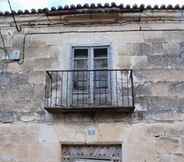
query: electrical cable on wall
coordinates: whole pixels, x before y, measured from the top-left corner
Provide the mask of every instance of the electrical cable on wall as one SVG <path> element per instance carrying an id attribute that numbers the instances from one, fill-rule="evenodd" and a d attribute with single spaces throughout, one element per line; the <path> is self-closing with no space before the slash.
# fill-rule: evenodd
<path id="1" fill-rule="evenodd" d="M 21 31 L 21 27 L 20 26 L 18 27 L 15 17 L 14 12 L 12 9 L 11 5 L 10 0 L 8 0 L 8 3 L 10 8 L 11 14 L 13 18 L 15 25 L 16 28 L 19 33 Z"/>
<path id="2" fill-rule="evenodd" d="M 3 35 L 1 31 L 1 28 L 0 31 L 0 35 L 2 42 L 3 47 L 0 47 L 1 50 L 2 48 L 5 54 L 5 56 L 8 56 L 8 53 L 6 48 L 5 41 L 3 37 Z"/>

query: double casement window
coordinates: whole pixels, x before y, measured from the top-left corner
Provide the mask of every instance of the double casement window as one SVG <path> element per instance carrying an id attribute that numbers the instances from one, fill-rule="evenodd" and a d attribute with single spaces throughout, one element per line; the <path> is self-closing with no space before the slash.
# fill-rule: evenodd
<path id="1" fill-rule="evenodd" d="M 108 69 L 110 65 L 110 61 L 109 48 L 108 46 L 103 46 L 99 47 L 73 47 L 73 58 L 72 65 L 74 72 L 73 71 L 72 84 L 72 104 L 76 105 L 81 104 L 92 105 L 96 104 L 96 105 L 100 104 L 101 105 L 105 104 L 107 105 L 109 100 L 110 84 L 110 74 L 107 69 Z"/>

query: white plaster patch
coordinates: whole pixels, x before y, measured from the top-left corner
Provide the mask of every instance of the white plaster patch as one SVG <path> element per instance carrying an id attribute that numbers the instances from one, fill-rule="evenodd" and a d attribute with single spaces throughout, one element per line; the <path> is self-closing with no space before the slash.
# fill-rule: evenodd
<path id="1" fill-rule="evenodd" d="M 20 117 L 20 120 L 24 122 L 28 122 L 32 121 L 39 120 L 39 116 L 36 114 L 32 115 L 25 115 Z"/>
<path id="2" fill-rule="evenodd" d="M 135 111 L 147 111 L 146 107 L 141 106 L 141 104 L 135 104 Z"/>

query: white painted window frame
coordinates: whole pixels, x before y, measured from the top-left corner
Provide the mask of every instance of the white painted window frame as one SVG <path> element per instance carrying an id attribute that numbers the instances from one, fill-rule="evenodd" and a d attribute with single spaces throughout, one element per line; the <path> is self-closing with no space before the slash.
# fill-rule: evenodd
<path id="1" fill-rule="evenodd" d="M 74 50 L 77 49 L 88 49 L 88 63 L 89 67 L 88 68 L 88 70 L 94 70 L 94 49 L 101 48 L 107 48 L 107 54 L 108 68 L 106 69 L 112 69 L 112 59 L 111 44 L 89 44 L 87 45 L 72 45 L 71 48 L 71 60 L 70 64 L 71 70 L 75 70 L 74 67 Z M 94 100 L 93 102 L 94 97 L 93 95 L 94 87 L 92 79 L 90 79 L 90 96 L 91 104 L 93 104 Z M 73 95 L 72 88 L 73 90 L 72 76 L 70 76 L 70 80 L 71 82 L 69 84 L 69 94 L 72 95 Z M 70 98 L 69 103 L 73 103 L 71 101 L 72 97 L 70 95 L 69 100 Z M 93 78 L 93 76 L 90 76 L 90 78 Z M 113 86 L 113 83 L 110 84 Z M 92 67 L 93 68 L 89 68 L 90 67 Z M 111 87 L 112 89 L 114 88 L 112 87 Z M 93 75 L 92 73 L 91 75 Z"/>

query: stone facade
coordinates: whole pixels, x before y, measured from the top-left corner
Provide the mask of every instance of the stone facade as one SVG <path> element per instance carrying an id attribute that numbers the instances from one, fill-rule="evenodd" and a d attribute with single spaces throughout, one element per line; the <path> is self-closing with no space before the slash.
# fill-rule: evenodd
<path id="1" fill-rule="evenodd" d="M 66 15 L 62 16 L 54 15 L 46 16 L 43 14 L 21 15 L 16 17 L 19 25 L 23 26 L 21 32 L 17 32 L 13 25 L 11 17 L 5 16 L 0 16 L 0 28 L 8 51 L 15 49 L 20 51 L 20 61 L 13 61 L 7 62 L 4 58 L 5 52 L 0 49 L 1 56 L 0 69 L 0 162 L 62 162 L 62 143 L 76 144 L 74 143 L 90 144 L 117 143 L 122 144 L 122 162 L 184 162 L 184 77 L 183 73 L 184 69 L 184 26 L 182 12 L 177 10 L 172 11 L 166 10 L 162 11 L 146 11 L 142 13 L 106 14 L 97 14 L 92 16 L 86 15 Z M 112 57 L 112 68 L 133 69 L 134 73 L 135 95 L 135 112 L 130 114 L 122 113 L 97 112 L 95 113 L 66 113 L 56 114 L 48 113 L 44 108 L 44 96 L 45 78 L 46 70 L 70 69 L 71 46 L 82 46 L 84 45 L 92 46 L 97 45 L 110 45 Z M 136 21 L 136 18 L 142 16 L 141 21 Z M 89 132 L 91 129 L 95 131 L 91 135 Z M 0 46 L 3 47 L 2 41 L 0 41 Z"/>

